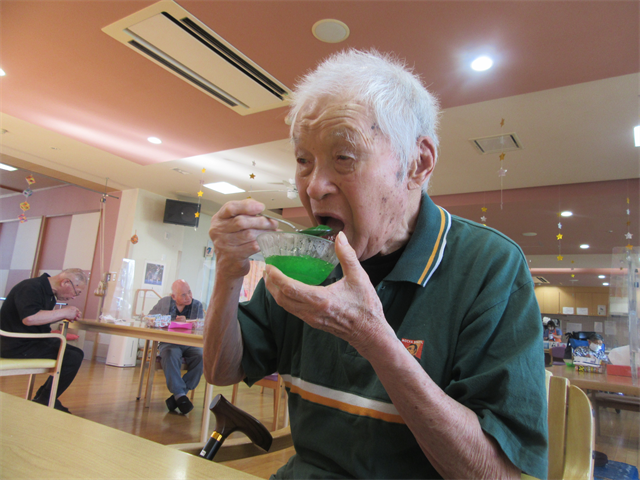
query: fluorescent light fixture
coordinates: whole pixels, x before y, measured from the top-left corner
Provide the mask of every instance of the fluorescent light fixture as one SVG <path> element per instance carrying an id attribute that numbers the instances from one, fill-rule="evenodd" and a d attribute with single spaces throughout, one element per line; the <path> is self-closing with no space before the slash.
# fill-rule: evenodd
<path id="1" fill-rule="evenodd" d="M 640 147 L 640 125 L 634 127 L 634 135 L 635 147 Z"/>
<path id="2" fill-rule="evenodd" d="M 603 279 L 607 277 L 604 275 L 599 275 L 598 278 Z"/>
<path id="3" fill-rule="evenodd" d="M 5 76 L 6 74 L 4 70 L 0 68 L 0 76 Z"/>
<path id="4" fill-rule="evenodd" d="M 601 285 L 605 286 L 609 286 L 609 283 L 607 282 L 603 282 L 603 284 Z"/>
<path id="5" fill-rule="evenodd" d="M 226 182 L 216 182 L 214 183 L 205 184 L 204 187 L 211 189 L 220 193 L 226 194 L 241 193 L 246 191 Z"/>
<path id="6" fill-rule="evenodd" d="M 471 64 L 471 68 L 476 71 L 485 71 L 492 67 L 493 63 L 493 62 L 489 57 L 485 56 L 483 56 L 476 58 Z"/>
<path id="7" fill-rule="evenodd" d="M 161 144 L 162 142 L 159 138 L 155 137 L 148 137 L 148 139 L 147 139 L 150 143 L 157 144 Z"/>
<path id="8" fill-rule="evenodd" d="M 587 249 L 591 247 L 587 244 L 581 244 L 580 247 L 582 249 Z"/>
<path id="9" fill-rule="evenodd" d="M 563 217 L 569 217 L 573 215 L 574 214 L 570 211 L 564 211 L 559 214 Z"/>
<path id="10" fill-rule="evenodd" d="M 15 171 L 18 169 L 12 166 L 1 163 L 0 164 L 0 169 L 8 171 Z"/>
<path id="11" fill-rule="evenodd" d="M 525 232 L 521 235 L 529 237 L 537 236 L 537 233 L 535 232 Z"/>

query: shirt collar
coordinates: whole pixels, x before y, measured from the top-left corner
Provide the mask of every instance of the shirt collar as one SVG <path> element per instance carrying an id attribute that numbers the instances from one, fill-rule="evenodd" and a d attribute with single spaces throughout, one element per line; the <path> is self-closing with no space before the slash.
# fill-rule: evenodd
<path id="1" fill-rule="evenodd" d="M 427 194 L 423 193 L 415 229 L 401 257 L 393 270 L 384 280 L 389 281 L 406 281 L 425 286 L 441 263 L 445 250 L 447 237 L 451 224 L 451 215 L 444 209 L 435 205 Z"/>

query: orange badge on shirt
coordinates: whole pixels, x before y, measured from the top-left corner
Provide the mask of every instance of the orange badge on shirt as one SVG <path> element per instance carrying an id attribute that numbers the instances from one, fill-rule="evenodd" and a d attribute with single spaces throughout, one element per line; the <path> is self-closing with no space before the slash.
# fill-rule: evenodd
<path id="1" fill-rule="evenodd" d="M 420 359 L 422 353 L 424 341 L 422 340 L 411 340 L 403 338 L 401 340 L 403 344 L 412 355 L 418 359 Z"/>

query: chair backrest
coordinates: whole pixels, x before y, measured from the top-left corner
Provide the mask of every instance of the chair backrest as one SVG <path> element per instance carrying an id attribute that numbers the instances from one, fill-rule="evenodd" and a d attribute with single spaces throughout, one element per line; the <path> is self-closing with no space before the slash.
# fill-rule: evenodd
<path id="1" fill-rule="evenodd" d="M 548 420 L 549 436 L 549 460 L 548 479 L 590 479 L 592 475 L 592 453 L 594 437 L 594 423 L 589 399 L 584 392 L 577 387 L 569 385 L 569 381 L 564 377 L 551 376 L 549 386 Z"/>

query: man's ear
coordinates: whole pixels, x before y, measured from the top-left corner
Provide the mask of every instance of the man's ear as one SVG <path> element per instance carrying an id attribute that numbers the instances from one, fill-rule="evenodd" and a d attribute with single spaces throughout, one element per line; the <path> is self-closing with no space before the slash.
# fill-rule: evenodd
<path id="1" fill-rule="evenodd" d="M 424 136 L 417 139 L 418 155 L 411 164 L 407 173 L 408 185 L 409 190 L 421 189 L 423 184 L 428 181 L 434 169 L 436 161 L 436 150 L 431 138 Z"/>

